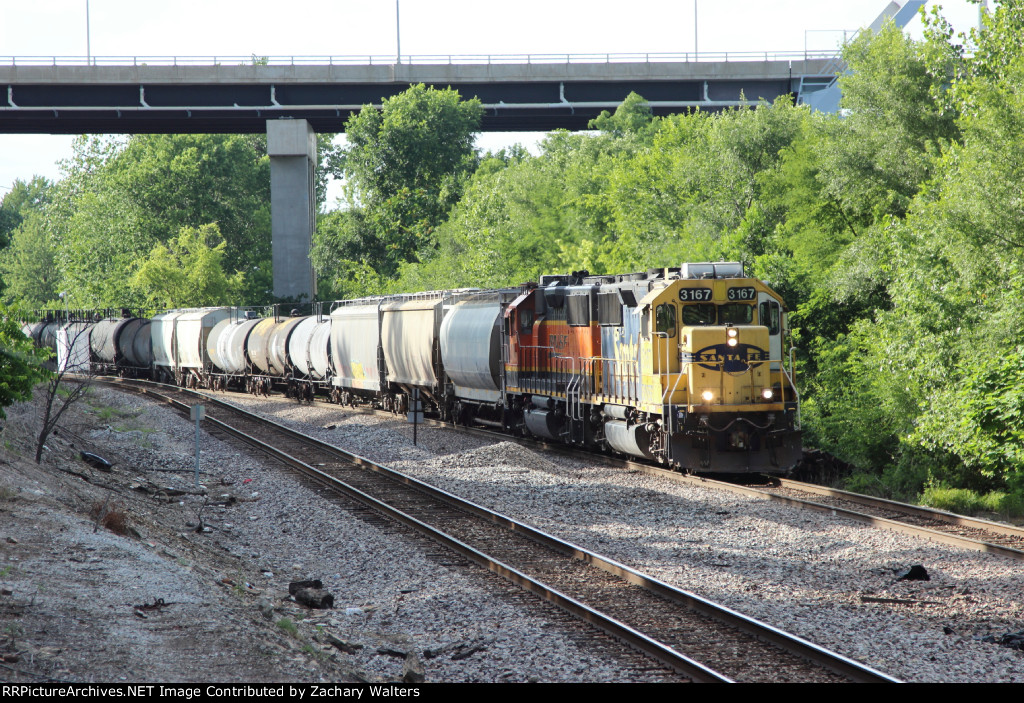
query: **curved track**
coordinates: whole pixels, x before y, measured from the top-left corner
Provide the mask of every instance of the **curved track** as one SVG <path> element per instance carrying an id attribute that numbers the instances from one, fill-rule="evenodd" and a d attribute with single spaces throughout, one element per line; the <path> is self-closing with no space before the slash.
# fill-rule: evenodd
<path id="1" fill-rule="evenodd" d="M 305 476 L 427 536 L 492 571 L 550 601 L 696 681 L 740 682 L 895 682 L 893 678 L 806 641 L 608 559 L 353 454 L 318 441 L 204 394 L 153 384 L 114 382 L 115 386 L 131 389 L 164 401 L 183 411 L 199 400 L 207 405 L 206 429 L 227 433 L 281 460 Z"/>
<path id="2" fill-rule="evenodd" d="M 793 506 L 841 516 L 882 529 L 886 529 L 961 548 L 990 553 L 1017 560 L 1024 560 L 1024 527 L 960 515 L 931 508 L 853 493 L 833 488 L 777 477 L 765 477 L 763 484 L 736 483 L 704 476 L 695 476 L 630 459 L 623 459 L 540 440 L 519 438 L 487 429 L 456 426 L 434 420 L 426 420 L 431 424 L 503 441 L 511 441 L 576 458 L 600 462 L 669 479 L 771 500 Z"/>

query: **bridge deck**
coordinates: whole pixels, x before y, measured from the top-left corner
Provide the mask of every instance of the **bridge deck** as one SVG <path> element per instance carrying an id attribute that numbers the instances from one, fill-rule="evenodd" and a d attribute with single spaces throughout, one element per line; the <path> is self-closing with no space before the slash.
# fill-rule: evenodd
<path id="1" fill-rule="evenodd" d="M 478 97 L 485 106 L 484 131 L 542 131 L 559 128 L 582 129 L 603 109 L 615 109 L 632 90 L 647 98 L 656 115 L 698 108 L 710 110 L 791 94 L 799 98 L 802 85 L 826 83 L 836 71 L 833 59 L 786 60 L 493 64 L 287 65 L 0 65 L 0 133 L 264 132 L 267 118 L 307 119 L 316 131 L 341 132 L 349 115 L 367 104 L 375 105 L 416 83 L 455 88 L 465 97 Z"/>

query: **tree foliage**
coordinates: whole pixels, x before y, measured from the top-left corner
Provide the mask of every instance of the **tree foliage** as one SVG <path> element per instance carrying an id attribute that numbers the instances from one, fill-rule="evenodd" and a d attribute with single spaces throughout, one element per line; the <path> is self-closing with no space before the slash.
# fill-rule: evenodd
<path id="1" fill-rule="evenodd" d="M 842 114 L 825 116 L 785 99 L 714 113 L 700 111 L 656 118 L 641 95 L 594 119 L 589 133 L 552 132 L 534 156 L 521 149 L 480 156 L 471 148 L 481 106 L 450 91 L 417 86 L 351 118 L 346 151 L 331 151 L 321 139 L 327 170 L 347 178 L 347 203 L 319 219 L 313 254 L 322 289 L 341 297 L 447 287 L 515 285 L 553 271 L 624 272 L 699 260 L 738 259 L 785 296 L 794 329 L 806 440 L 862 467 L 859 486 L 904 497 L 937 495 L 945 484 L 964 490 L 1024 492 L 1022 365 L 1024 358 L 1024 71 L 1024 0 L 1003 0 L 969 36 L 958 36 L 934 9 L 921 42 L 910 39 L 891 24 L 859 36 L 844 49 Z M 243 271 L 246 302 L 258 302 L 268 289 L 269 235 L 264 174 L 267 160 L 256 137 L 140 137 L 127 140 L 82 139 L 64 180 L 31 196 L 27 184 L 0 205 L 0 232 L 12 242 L 0 260 L 10 295 L 42 301 L 65 285 L 80 296 L 77 302 L 186 301 L 184 290 L 204 287 L 229 297 L 238 291 L 225 272 Z M 224 245 L 206 227 L 216 222 Z"/>
<path id="2" fill-rule="evenodd" d="M 456 90 L 441 90 L 419 84 L 396 96 L 384 100 L 380 111 L 368 104 L 345 125 L 349 148 L 336 159 L 349 182 L 349 209 L 359 214 L 335 219 L 317 229 L 314 258 L 328 288 L 346 289 L 339 285 L 353 268 L 369 270 L 382 277 L 391 277 L 402 263 L 418 260 L 436 247 L 435 231 L 462 194 L 466 180 L 478 165 L 473 141 L 483 113 L 478 99 L 462 100 Z"/>
<path id="3" fill-rule="evenodd" d="M 26 337 L 16 319 L 16 311 L 0 306 L 0 419 L 7 418 L 4 409 L 13 403 L 29 400 L 36 384 L 49 376 L 42 364 L 43 358 L 42 352 L 34 348 L 31 338 Z"/>
<path id="4" fill-rule="evenodd" d="M 241 297 L 245 289 L 245 272 L 237 272 L 229 277 L 224 270 L 224 262 L 227 245 L 216 224 L 195 228 L 183 227 L 175 238 L 167 244 L 157 243 L 132 278 L 131 284 L 142 293 L 147 303 L 160 307 L 197 307 L 245 302 Z"/>

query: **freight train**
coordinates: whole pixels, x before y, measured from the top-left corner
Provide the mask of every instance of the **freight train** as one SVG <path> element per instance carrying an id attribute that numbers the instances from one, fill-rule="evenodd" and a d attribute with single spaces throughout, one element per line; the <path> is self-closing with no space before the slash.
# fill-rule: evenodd
<path id="1" fill-rule="evenodd" d="M 746 276 L 740 262 L 712 262 L 620 275 L 547 275 L 520 287 L 490 290 L 466 289 L 376 297 L 316 304 L 314 314 L 261 316 L 251 310 L 226 307 L 172 310 L 145 319 L 128 315 L 83 322 L 44 320 L 24 328 L 39 344 L 54 349 L 61 369 L 150 378 L 187 387 L 268 393 L 276 387 L 292 397 L 312 399 L 317 394 L 344 405 L 366 405 L 405 413 L 416 396 L 429 414 L 458 424 L 491 426 L 516 435 L 530 436 L 647 459 L 691 473 L 786 473 L 801 457 L 799 398 L 795 388 L 784 301 L 761 281 Z"/>

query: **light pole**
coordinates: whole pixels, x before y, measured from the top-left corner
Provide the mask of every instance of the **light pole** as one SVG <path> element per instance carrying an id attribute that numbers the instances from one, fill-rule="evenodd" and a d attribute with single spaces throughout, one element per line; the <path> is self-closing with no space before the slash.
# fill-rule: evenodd
<path id="1" fill-rule="evenodd" d="M 397 64 L 401 64 L 400 34 L 400 0 L 396 0 L 396 48 Z"/>
<path id="2" fill-rule="evenodd" d="M 694 48 L 695 60 L 697 59 L 698 49 L 698 0 L 694 0 Z"/>
<path id="3" fill-rule="evenodd" d="M 87 64 L 91 65 L 91 48 L 89 6 L 89 0 L 86 0 L 86 15 L 87 37 Z"/>

